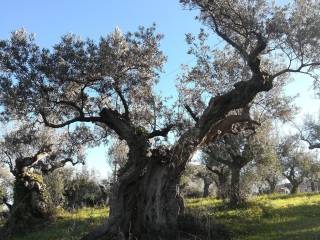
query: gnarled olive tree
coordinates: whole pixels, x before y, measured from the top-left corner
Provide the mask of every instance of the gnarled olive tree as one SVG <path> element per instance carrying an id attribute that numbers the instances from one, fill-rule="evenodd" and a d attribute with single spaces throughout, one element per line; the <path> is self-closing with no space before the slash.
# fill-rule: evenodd
<path id="1" fill-rule="evenodd" d="M 68 162 L 74 165 L 84 160 L 81 154 L 81 148 L 76 148 L 75 145 L 70 146 L 67 135 L 63 135 L 53 134 L 52 130 L 44 128 L 40 129 L 36 127 L 25 124 L 18 129 L 11 131 L 3 137 L 0 143 L 0 161 L 8 166 L 14 178 L 13 197 L 13 204 L 10 210 L 10 217 L 7 224 L 7 230 L 10 232 L 24 231 L 34 224 L 52 217 L 52 206 L 49 205 L 49 198 L 47 189 L 43 179 L 43 175 L 62 167 Z"/>
<path id="2" fill-rule="evenodd" d="M 210 92 L 203 108 L 193 110 L 189 105 L 188 110 L 194 117 L 196 123 L 190 123 L 178 137 L 172 147 L 162 141 L 152 141 L 150 139 L 164 137 L 178 124 L 164 107 L 160 98 L 154 93 L 153 89 L 165 58 L 159 48 L 160 36 L 154 33 L 154 28 L 141 29 L 136 33 L 123 35 L 118 30 L 96 43 L 90 40 L 84 41 L 72 35 L 63 37 L 61 42 L 50 49 L 40 49 L 25 32 L 19 31 L 13 34 L 10 40 L 0 42 L 1 102 L 5 107 L 6 114 L 41 118 L 46 127 L 59 128 L 79 123 L 91 123 L 115 134 L 127 143 L 129 150 L 127 163 L 118 172 L 118 184 L 114 191 L 114 196 L 110 204 L 110 216 L 106 224 L 82 239 L 95 239 L 109 233 L 117 234 L 126 239 L 133 237 L 140 239 L 174 239 L 179 211 L 179 198 L 176 186 L 187 162 L 199 147 L 215 140 L 230 130 L 236 122 L 251 122 L 249 114 L 233 115 L 232 110 L 246 108 L 253 101 L 258 93 L 268 91 L 283 77 L 292 72 L 304 72 L 308 74 L 319 67 L 319 9 L 316 3 L 312 1 L 296 2 L 288 7 L 272 8 L 270 2 L 259 0 L 252 1 L 210 0 L 180 0 L 182 4 L 191 8 L 200 9 L 199 19 L 211 29 L 226 45 L 225 52 L 212 52 L 211 57 L 219 59 L 216 71 L 206 71 L 206 61 L 200 58 L 193 73 L 207 73 L 196 78 L 197 83 L 208 83 L 223 89 L 218 92 Z M 222 79 L 229 82 L 229 88 L 223 88 Z M 223 62 L 228 62 L 225 68 Z"/>
<path id="3" fill-rule="evenodd" d="M 306 152 L 301 146 L 298 138 L 294 135 L 290 136 L 286 136 L 278 146 L 278 155 L 282 169 L 282 175 L 288 179 L 292 187 L 290 193 L 295 195 L 299 190 L 299 186 L 310 177 L 311 174 L 313 174 L 313 167 L 316 166 L 316 156 L 309 152 Z"/>
<path id="4" fill-rule="evenodd" d="M 204 198 L 208 197 L 210 193 L 209 190 L 210 186 L 214 181 L 214 175 L 209 171 L 207 169 L 199 168 L 195 176 L 203 181 L 203 192 L 202 197 Z"/>
<path id="5" fill-rule="evenodd" d="M 302 130 L 301 128 L 300 132 L 300 136 L 301 140 L 305 141 L 309 145 L 309 149 L 311 150 L 320 148 L 320 128 L 319 119 L 316 119 L 309 115 L 304 119 Z"/>
<path id="6" fill-rule="evenodd" d="M 230 204 L 234 206 L 238 205 L 243 202 L 244 198 L 242 196 L 240 188 L 240 179 L 241 171 L 246 165 L 254 160 L 256 156 L 258 146 L 255 144 L 253 142 L 250 135 L 241 133 L 242 134 L 234 135 L 230 134 L 226 135 L 214 144 L 211 145 L 210 148 L 211 157 L 214 157 L 215 161 L 227 165 L 231 172 L 231 181 L 229 193 L 229 198 Z"/>
<path id="7" fill-rule="evenodd" d="M 214 174 L 217 177 L 213 179 L 217 188 L 217 196 L 218 198 L 223 200 L 227 199 L 229 191 L 229 186 L 230 170 L 228 166 L 216 160 L 218 156 L 215 152 L 207 151 L 209 152 L 206 152 L 204 157 L 202 161 L 202 164 L 206 165 L 207 170 Z"/>

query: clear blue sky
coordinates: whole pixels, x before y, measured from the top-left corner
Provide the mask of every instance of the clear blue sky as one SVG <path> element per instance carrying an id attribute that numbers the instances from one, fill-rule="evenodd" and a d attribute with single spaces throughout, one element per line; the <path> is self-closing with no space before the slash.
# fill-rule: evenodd
<path id="1" fill-rule="evenodd" d="M 42 46 L 49 47 L 56 43 L 59 39 L 61 35 L 71 32 L 86 38 L 100 39 L 98 38 L 114 30 L 117 25 L 123 32 L 136 30 L 139 25 L 150 26 L 154 21 L 157 25 L 158 32 L 163 33 L 165 37 L 162 42 L 161 47 L 168 57 L 168 61 L 165 67 L 166 73 L 163 74 L 158 89 L 166 95 L 175 95 L 175 79 L 180 70 L 180 64 L 192 62 L 192 57 L 186 54 L 187 47 L 184 40 L 185 34 L 189 32 L 197 33 L 201 25 L 194 19 L 195 13 L 182 9 L 178 0 L 91 0 L 53 0 L 49 1 L 39 0 L 3 0 L 1 4 L 0 27 L 0 39 L 9 38 L 10 32 L 23 27 L 29 32 L 35 33 L 37 42 Z M 301 96 L 296 103 L 303 108 L 304 112 L 310 112 L 314 113 L 318 110 L 319 100 L 314 100 L 312 94 L 308 90 L 311 83 L 299 77 L 298 81 L 294 81 L 287 89 L 288 94 L 293 95 L 300 92 Z M 101 147 L 89 151 L 88 158 L 88 164 L 89 168 L 95 168 L 104 176 L 104 169 L 107 169 L 105 150 Z"/>

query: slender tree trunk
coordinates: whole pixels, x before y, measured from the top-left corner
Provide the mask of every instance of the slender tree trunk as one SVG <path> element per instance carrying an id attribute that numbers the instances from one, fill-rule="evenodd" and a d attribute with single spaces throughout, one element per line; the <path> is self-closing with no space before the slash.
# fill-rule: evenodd
<path id="1" fill-rule="evenodd" d="M 314 181 L 311 181 L 311 190 L 312 192 L 316 192 L 316 188 L 315 183 Z"/>
<path id="2" fill-rule="evenodd" d="M 230 194 L 229 199 L 230 197 L 230 204 L 231 206 L 235 206 L 239 205 L 242 201 L 240 189 L 240 172 L 241 168 L 235 167 L 231 167 L 231 181 Z"/>
<path id="3" fill-rule="evenodd" d="M 270 184 L 269 187 L 270 187 L 269 190 L 270 194 L 271 194 L 275 193 L 276 185 L 277 184 Z"/>
<path id="4" fill-rule="evenodd" d="M 277 181 L 275 181 L 271 179 L 267 179 L 266 182 L 268 183 L 269 187 L 269 193 L 271 194 L 275 193 L 276 185 L 277 185 Z"/>
<path id="5" fill-rule="evenodd" d="M 211 184 L 212 183 L 204 179 L 204 183 L 203 196 L 205 198 L 209 196 L 209 188 Z"/>
<path id="6" fill-rule="evenodd" d="M 298 193 L 298 190 L 299 184 L 294 182 L 295 183 L 290 183 L 292 184 L 292 188 L 291 189 L 290 194 L 294 194 Z"/>
<path id="7" fill-rule="evenodd" d="M 117 180 L 117 164 L 118 163 L 114 162 L 114 166 L 113 179 L 114 184 Z"/>

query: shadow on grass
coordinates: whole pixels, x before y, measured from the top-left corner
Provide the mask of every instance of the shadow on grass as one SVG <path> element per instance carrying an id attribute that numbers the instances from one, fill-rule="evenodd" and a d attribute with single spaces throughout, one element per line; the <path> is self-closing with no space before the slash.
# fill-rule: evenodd
<path id="1" fill-rule="evenodd" d="M 101 214 L 97 215 L 96 213 L 84 215 L 79 216 L 78 214 L 67 213 L 69 214 L 65 216 L 59 216 L 53 221 L 49 222 L 37 227 L 33 231 L 26 234 L 21 235 L 17 235 L 12 238 L 12 240 L 77 240 L 81 238 L 85 234 L 92 230 L 103 223 L 107 219 L 107 214 Z"/>
<path id="2" fill-rule="evenodd" d="M 269 240 L 299 239 L 303 240 L 320 239 L 320 207 L 316 205 L 312 205 L 290 206 L 278 209 L 270 207 L 257 205 L 256 208 L 261 210 L 261 214 L 257 214 L 256 217 L 251 218 L 244 215 L 242 220 L 238 218 L 234 219 L 233 223 L 238 220 L 241 227 L 237 233 L 237 231 L 233 232 L 235 239 L 246 239 L 246 240 L 253 239 L 260 240 L 271 239 Z"/>
<path id="3" fill-rule="evenodd" d="M 309 240 L 320 239 L 320 202 L 316 195 L 320 194 L 307 193 L 309 194 L 287 195 L 276 195 L 259 197 L 236 208 L 231 208 L 221 202 L 217 202 L 213 200 L 199 201 L 194 200 L 189 201 L 190 205 L 187 209 L 187 213 L 194 215 L 202 215 L 214 217 L 217 222 L 225 225 L 232 235 L 232 239 L 243 240 L 275 240 L 294 239 Z M 280 203 L 277 200 L 286 200 Z M 314 196 L 316 198 L 310 198 Z"/>
<path id="4" fill-rule="evenodd" d="M 301 194 L 293 196 L 287 195 L 263 196 L 251 201 L 237 208 L 230 208 L 221 201 L 213 199 L 191 199 L 187 200 L 186 214 L 192 215 L 192 218 L 183 219 L 183 230 L 189 232 L 191 231 L 205 236 L 203 230 L 209 230 L 211 238 L 214 235 L 215 239 L 219 239 L 217 236 L 226 234 L 226 240 L 230 234 L 232 239 L 239 240 L 285 240 L 289 239 L 312 240 L 320 239 L 320 195 L 313 197 L 316 194 Z M 103 223 L 106 219 L 107 213 L 107 209 L 86 209 L 74 214 L 68 213 L 61 214 L 54 222 L 44 225 L 35 231 L 23 236 L 16 236 L 11 240 L 78 240 L 86 233 Z M 280 199 L 286 201 L 276 201 Z"/>

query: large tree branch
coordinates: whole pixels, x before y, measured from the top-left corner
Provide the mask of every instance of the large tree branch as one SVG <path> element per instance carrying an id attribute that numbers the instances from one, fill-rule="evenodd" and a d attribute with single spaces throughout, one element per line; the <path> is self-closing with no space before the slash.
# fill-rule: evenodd
<path id="1" fill-rule="evenodd" d="M 171 131 L 174 126 L 173 124 L 169 124 L 169 125 L 159 130 L 155 130 L 152 132 L 148 134 L 148 139 L 152 139 L 151 138 L 159 136 L 166 137 L 170 131 Z"/>
<path id="2" fill-rule="evenodd" d="M 52 128 L 61 128 L 69 125 L 76 122 L 90 122 L 94 123 L 98 122 L 102 122 L 102 121 L 101 117 L 93 116 L 87 117 L 83 116 L 79 116 L 61 123 L 53 123 L 48 120 L 46 114 L 45 115 L 44 111 L 40 111 L 39 113 L 41 116 L 45 125 Z"/>
<path id="3" fill-rule="evenodd" d="M 63 167 L 69 162 L 74 166 L 80 163 L 84 164 L 82 163 L 84 162 L 77 161 L 73 161 L 73 159 L 71 158 L 65 158 L 65 159 L 58 161 L 54 161 L 50 163 L 39 162 L 35 167 L 40 169 L 43 174 L 47 174 L 51 172 L 55 171 L 55 170 Z"/>
<path id="4" fill-rule="evenodd" d="M 238 50 L 240 54 L 244 57 L 245 60 L 248 60 L 249 57 L 247 52 L 238 44 L 234 41 L 226 34 L 222 32 L 219 28 L 218 24 L 214 15 L 210 13 L 210 15 L 214 24 L 214 30 L 217 34 L 219 36 L 233 47 L 237 50 Z"/>
<path id="5" fill-rule="evenodd" d="M 125 112 L 124 111 L 124 116 L 128 121 L 129 119 L 129 107 L 127 102 L 123 94 L 119 88 L 117 87 L 115 87 L 115 90 L 117 94 L 120 98 L 123 105 Z"/>
<path id="6" fill-rule="evenodd" d="M 110 109 L 106 108 L 103 108 L 99 114 L 101 116 L 81 116 L 75 117 L 71 119 L 61 123 L 54 123 L 50 122 L 47 118 L 47 115 L 42 111 L 39 112 L 42 117 L 44 124 L 49 127 L 54 128 L 61 128 L 77 122 L 86 122 L 99 123 L 106 124 L 109 128 L 113 130 L 118 134 L 121 139 L 130 140 L 134 139 L 133 138 L 133 133 L 134 129 L 132 127 L 130 123 L 127 119 L 123 118 L 123 116 L 115 110 Z"/>
<path id="7" fill-rule="evenodd" d="M 82 108 L 80 107 L 75 103 L 71 101 L 64 100 L 56 101 L 50 100 L 50 102 L 60 105 L 64 105 L 69 106 L 73 108 L 79 113 L 80 117 L 84 117 L 84 113 Z"/>
<path id="8" fill-rule="evenodd" d="M 106 108 L 103 108 L 101 112 L 100 113 L 100 117 L 102 118 L 102 122 L 106 124 L 109 128 L 115 131 L 118 135 L 120 139 L 122 139 L 126 140 L 128 144 L 136 140 L 135 137 L 135 129 L 132 125 L 130 121 L 124 118 L 123 117 L 118 111 Z"/>
<path id="9" fill-rule="evenodd" d="M 208 165 L 206 165 L 206 168 L 211 172 L 217 175 L 218 176 L 222 176 L 223 175 L 223 171 L 224 170 L 220 171 L 216 168 L 214 168 Z"/>
<path id="10" fill-rule="evenodd" d="M 228 132 L 233 125 L 238 122 L 252 122 L 252 120 L 244 116 L 238 115 L 234 115 L 228 116 L 229 112 L 236 109 L 245 108 L 254 98 L 257 94 L 263 91 L 269 91 L 272 87 L 272 79 L 266 78 L 259 70 L 258 73 L 254 74 L 250 80 L 246 81 L 241 81 L 234 85 L 234 89 L 225 94 L 220 96 L 212 97 L 207 107 L 198 121 L 195 126 L 181 136 L 174 148 L 173 152 L 175 156 L 175 161 L 181 167 L 177 167 L 178 171 L 183 170 L 186 163 L 192 156 L 195 151 L 201 146 L 213 141 L 226 132 Z"/>
<path id="11" fill-rule="evenodd" d="M 306 138 L 302 136 L 302 133 L 301 136 L 301 140 L 306 142 L 306 144 L 307 142 L 309 146 L 308 147 L 310 150 L 320 148 L 320 143 L 313 143 L 309 140 Z"/>
<path id="12" fill-rule="evenodd" d="M 310 144 L 309 147 L 310 150 L 320 148 L 320 143 L 316 143 L 318 144 Z"/>
<path id="13" fill-rule="evenodd" d="M 203 133 L 203 139 L 202 137 L 201 145 L 205 146 L 211 142 L 215 141 L 218 137 L 222 136 L 226 133 L 230 132 L 230 130 L 234 124 L 239 123 L 247 122 L 251 124 L 259 125 L 259 123 L 253 120 L 249 117 L 245 117 L 241 115 L 229 115 L 219 121 L 211 126 L 207 131 Z M 238 155 L 233 156 L 237 158 Z"/>
<path id="14" fill-rule="evenodd" d="M 267 41 L 263 36 L 261 33 L 254 33 L 254 34 L 257 38 L 257 42 L 255 48 L 250 52 L 249 57 L 249 58 L 254 59 L 256 59 L 259 55 L 261 53 L 266 49 L 267 45 Z"/>
<path id="15" fill-rule="evenodd" d="M 186 104 L 185 107 L 187 111 L 190 115 L 195 121 L 196 123 L 199 119 L 197 116 L 192 110 L 190 106 Z"/>
<path id="16" fill-rule="evenodd" d="M 304 64 L 302 63 L 299 67 L 295 69 L 287 68 L 284 69 L 272 75 L 270 78 L 273 79 L 277 77 L 286 73 L 301 73 L 308 74 L 308 72 L 303 72 L 302 69 L 306 67 L 309 67 L 320 66 L 320 62 L 312 62 L 314 63 Z"/>
<path id="17" fill-rule="evenodd" d="M 15 169 L 11 172 L 15 175 L 21 173 L 25 167 L 29 167 L 33 165 L 38 163 L 38 162 L 49 154 L 50 151 L 51 153 L 51 146 L 45 146 L 38 150 L 38 151 L 35 155 L 31 157 L 27 157 L 17 158 L 15 162 Z"/>
<path id="18" fill-rule="evenodd" d="M 48 155 L 51 151 L 51 145 L 47 145 L 49 146 L 43 146 L 33 157 L 29 158 L 25 158 L 24 162 L 25 166 L 30 166 L 39 161 Z"/>

